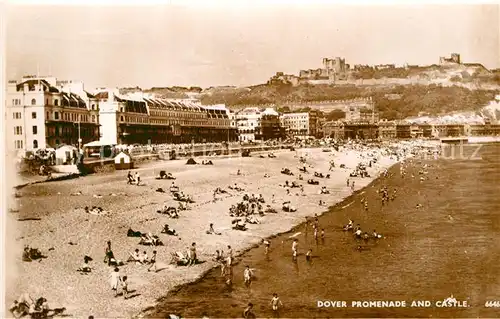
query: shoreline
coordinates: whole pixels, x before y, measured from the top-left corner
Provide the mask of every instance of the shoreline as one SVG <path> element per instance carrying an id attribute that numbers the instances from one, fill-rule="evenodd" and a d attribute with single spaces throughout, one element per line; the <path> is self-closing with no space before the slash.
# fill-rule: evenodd
<path id="1" fill-rule="evenodd" d="M 318 195 L 316 191 L 308 192 L 307 200 L 301 202 L 299 197 L 291 196 L 292 202 L 298 209 L 296 213 L 285 213 L 278 209 L 279 213 L 265 216 L 261 225 L 253 225 L 245 232 L 239 232 L 223 227 L 224 223 L 221 219 L 230 220 L 227 210 L 231 203 L 239 202 L 243 193 L 236 194 L 233 198 L 229 197 L 215 203 L 203 203 L 203 198 L 197 199 L 202 204 L 187 213 L 178 220 L 165 219 L 158 216 L 153 220 L 163 219 L 163 223 L 167 222 L 182 234 L 186 229 L 190 230 L 187 241 L 183 236 L 183 242 L 166 240 L 166 248 L 160 247 L 162 256 L 162 263 L 166 264 L 167 255 L 165 248 L 170 252 L 175 251 L 191 242 L 197 242 L 200 247 L 199 255 L 206 261 L 203 265 L 193 267 L 189 269 L 182 267 L 167 267 L 156 275 L 157 280 L 144 278 L 149 276 L 145 276 L 129 265 L 124 267 L 126 272 L 132 279 L 133 289 L 137 289 L 141 292 L 147 292 L 145 296 L 123 303 L 114 298 L 105 305 L 83 305 L 87 310 L 68 307 L 68 313 L 75 316 L 92 315 L 100 317 L 104 316 L 141 317 L 149 309 L 156 307 L 170 292 L 183 286 L 201 280 L 211 270 L 218 265 L 210 260 L 215 250 L 230 243 L 238 256 L 259 245 L 262 238 L 272 238 L 291 231 L 302 224 L 306 216 L 322 215 L 328 212 L 331 208 L 344 202 L 351 196 L 358 193 L 378 178 L 383 171 L 397 164 L 396 160 L 382 156 L 374 168 L 369 169 L 371 178 L 355 178 L 357 184 L 354 193 L 345 187 L 345 179 L 353 168 L 352 163 L 348 169 L 335 169 L 331 180 L 319 179 L 322 185 L 326 185 L 332 193 L 325 200 L 324 195 Z M 251 170 L 246 177 L 247 186 L 254 186 L 244 192 L 269 194 L 265 197 L 268 201 L 270 192 L 277 193 L 276 200 L 278 204 L 287 197 L 278 193 L 283 193 L 283 189 L 276 187 L 277 180 L 286 179 L 283 175 L 276 171 L 277 168 L 287 166 L 295 172 L 298 171 L 293 163 L 299 161 L 292 155 L 300 153 L 307 153 L 311 155 L 311 162 L 316 160 L 314 170 L 325 172 L 327 168 L 331 153 L 325 153 L 318 149 L 307 149 L 294 152 L 279 152 L 278 156 L 282 161 L 274 161 L 255 157 L 246 159 L 238 158 L 221 159 L 213 161 L 215 166 L 226 163 L 223 168 L 224 171 L 233 170 L 239 167 L 244 171 Z M 204 188 L 209 188 L 212 192 L 215 185 L 220 185 L 225 188 L 228 183 L 222 184 L 225 179 L 220 174 L 199 165 L 192 167 L 186 167 L 183 160 L 173 164 L 165 165 L 166 169 L 175 167 L 179 172 L 173 175 L 179 175 L 176 181 L 182 184 L 183 178 L 192 179 L 186 186 L 182 185 L 182 189 L 189 194 L 196 188 L 201 198 L 203 194 Z M 115 255 L 126 256 L 126 251 L 132 251 L 131 242 L 126 238 L 122 238 L 121 232 L 114 231 L 104 236 L 97 236 L 95 241 L 88 244 L 92 246 L 96 263 L 100 263 L 101 256 L 98 252 L 102 250 L 105 238 L 112 238 L 113 243 L 118 243 L 120 249 L 114 249 Z M 119 228 L 129 227 L 136 230 L 142 224 L 140 231 L 148 230 L 145 225 L 149 219 L 143 217 L 152 215 L 140 207 L 119 215 L 114 223 Z M 94 292 L 96 296 L 90 299 L 98 303 L 97 299 L 110 295 L 105 277 L 109 269 L 97 271 L 89 276 L 99 276 L 101 279 L 85 279 L 95 283 L 90 285 L 95 289 L 95 285 L 102 285 Z M 335 160 L 337 164 L 350 159 L 359 161 L 359 155 L 363 152 L 349 149 L 336 153 Z M 211 219 L 218 221 L 215 225 L 216 229 L 224 232 L 223 236 L 211 237 L 203 233 Z M 64 278 L 70 282 L 75 280 L 68 268 L 75 267 L 80 264 L 78 257 L 78 262 L 75 261 L 74 266 L 66 265 L 63 271 Z M 49 300 L 54 299 L 57 304 L 65 305 L 64 293 L 58 296 L 45 295 Z M 78 253 L 66 247 L 56 247 L 66 253 L 75 256 L 80 256 L 89 249 L 85 249 Z M 64 188 L 73 181 L 48 183 L 50 187 L 55 189 Z M 265 171 L 272 173 L 269 183 L 260 185 L 259 181 Z M 147 192 L 148 196 L 144 205 L 150 206 L 155 205 L 153 197 L 157 194 Z M 105 310 L 114 305 L 123 305 L 121 311 L 111 314 Z M 72 216 L 68 213 L 65 219 L 74 220 L 73 224 L 82 223 L 81 216 Z M 318 198 L 323 198 L 328 206 L 320 206 L 316 203 Z M 111 174 L 111 179 L 118 179 L 120 183 L 125 183 L 118 174 Z M 155 184 L 154 178 L 145 177 L 145 183 Z M 123 188 L 123 185 L 115 185 L 112 180 L 110 186 L 114 189 Z M 99 179 L 104 180 L 110 176 L 92 178 L 97 184 Z M 44 238 L 37 240 L 32 235 L 31 242 L 43 242 Z M 83 284 L 77 278 L 72 284 L 78 286 Z M 53 219 L 52 224 L 62 223 L 57 217 Z M 236 178 L 229 174 L 228 181 L 234 182 Z M 160 168 L 155 164 L 152 174 Z M 21 264 L 26 271 L 30 272 L 29 267 Z M 366 152 L 375 152 L 372 148 L 363 151 Z M 134 187 L 128 189 L 136 191 L 141 189 Z M 143 202 L 144 198 L 138 199 L 138 203 Z M 208 175 L 199 173 L 203 171 L 207 171 Z M 309 189 L 313 186 L 304 185 Z M 270 164 L 263 167 L 263 163 Z M 83 182 L 91 182 L 88 180 L 82 180 Z M 114 239 L 119 235 L 121 239 Z M 81 303 L 91 302 L 85 300 Z M 267 190 L 262 192 L 262 187 Z M 298 199 L 301 203 L 295 203 Z M 57 273 L 59 269 L 53 269 Z M 77 197 L 67 199 L 78 199 Z M 214 214 L 220 216 L 215 218 Z M 255 178 L 257 174 L 260 178 Z M 65 222 L 67 227 L 69 222 Z M 26 287 L 17 287 L 21 289 Z"/>
<path id="2" fill-rule="evenodd" d="M 358 189 L 342 198 L 337 202 L 329 206 L 323 211 L 316 216 L 320 217 L 332 213 L 333 215 L 335 209 L 341 209 L 352 204 L 355 198 L 364 193 L 366 189 L 379 181 L 382 177 L 382 173 L 385 169 L 390 170 L 394 169 L 396 166 L 401 164 L 401 162 L 396 162 L 384 169 L 381 168 L 379 173 L 366 185 Z M 204 271 L 199 277 L 192 281 L 180 284 L 176 287 L 172 288 L 163 296 L 156 300 L 157 304 L 155 306 L 144 309 L 139 313 L 133 316 L 133 318 L 155 318 L 148 315 L 152 311 L 156 311 L 159 305 L 168 298 L 170 294 L 176 294 L 181 290 L 186 287 L 195 285 L 204 280 L 207 275 L 219 267 L 216 263 L 214 266 Z M 262 247 L 263 243 L 255 243 L 253 244 L 248 244 L 248 247 L 238 251 L 234 256 L 233 266 L 239 265 L 244 257 L 255 249 Z M 295 233 L 304 228 L 306 222 L 304 220 L 298 224 L 290 225 L 289 229 L 281 232 L 272 234 L 262 239 L 272 240 L 290 233 Z"/>
<path id="3" fill-rule="evenodd" d="M 400 165 L 404 158 L 400 162 L 396 161 L 378 169 L 375 174 L 370 177 L 370 181 L 366 184 L 343 197 L 337 198 L 336 201 L 317 214 L 318 217 L 331 213 L 334 213 L 332 211 L 351 202 L 355 198 L 364 192 L 366 188 L 377 182 L 381 178 L 384 171 L 393 169 L 395 166 Z M 204 280 L 207 275 L 220 266 L 215 262 L 214 265 L 204 271 L 195 279 L 178 285 L 170 289 L 161 297 L 156 300 L 156 305 L 147 307 L 132 317 L 133 318 L 154 318 L 149 316 L 152 311 L 156 311 L 160 304 L 168 298 L 170 294 L 176 294 L 185 287 L 195 285 Z M 233 253 L 234 257 L 233 266 L 236 266 L 241 263 L 242 257 L 253 250 L 262 246 L 262 242 L 256 243 L 247 242 L 247 247 L 237 251 L 237 253 Z M 286 230 L 271 234 L 262 238 L 265 239 L 271 240 L 289 233 L 293 233 L 304 227 L 306 221 L 302 221 L 297 224 L 290 224 L 288 230 Z M 314 215 L 308 216 L 313 217 Z"/>
<path id="4" fill-rule="evenodd" d="M 132 318 L 162 318 L 166 317 L 170 314 L 182 315 L 181 311 L 174 310 L 170 311 L 162 311 L 162 306 L 168 309 L 168 304 L 167 299 L 179 295 L 186 295 L 199 294 L 199 289 L 190 289 L 206 280 L 206 282 L 199 287 L 202 291 L 204 287 L 211 287 L 214 285 L 224 285 L 220 280 L 218 265 L 206 271 L 203 276 L 191 282 L 180 285 L 169 291 L 167 295 L 157 300 L 157 305 L 144 310 Z M 343 198 L 334 204 L 329 206 L 325 211 L 317 214 L 320 221 L 320 225 L 323 225 L 323 219 L 330 219 L 335 218 L 334 214 L 343 211 L 353 204 L 361 197 L 371 188 L 385 180 L 393 178 L 383 176 L 382 171 L 377 176 L 366 185 Z M 294 225 L 286 231 L 271 235 L 265 238 L 272 241 L 272 255 L 274 251 L 279 250 L 278 254 L 271 257 L 271 259 L 280 258 L 287 259 L 287 257 L 283 257 L 283 243 L 274 239 L 279 238 L 286 240 L 291 237 L 287 235 L 295 234 L 304 230 L 307 222 L 303 221 L 298 224 Z M 243 267 L 241 263 L 254 265 L 246 259 L 250 259 L 254 260 L 256 255 L 262 254 L 263 243 L 253 245 L 235 256 L 233 267 L 236 274 L 243 273 Z M 307 231 L 298 236 L 302 246 L 301 249 L 305 251 L 307 236 Z M 398 171 L 398 165 L 401 165 L 401 161 L 393 163 L 386 171 L 393 172 Z M 240 285 L 240 280 L 237 279 L 233 286 Z M 217 318 L 221 316 L 210 316 L 206 314 L 207 318 Z M 173 303 L 181 302 L 185 302 L 181 296 L 181 301 L 177 300 Z M 334 227 L 341 227 L 341 224 L 335 224 Z M 286 244 L 285 254 L 289 253 Z M 193 318 L 192 314 L 184 317 Z M 271 317 L 268 315 L 264 315 L 260 317 Z M 184 289 L 189 290 L 188 292 L 181 291 Z M 215 289 L 220 292 L 220 287 Z M 258 277 L 257 282 L 262 279 Z M 357 221 L 359 218 L 352 218 Z M 203 315 L 197 316 L 194 317 L 203 317 Z M 325 229 L 333 226 L 329 225 Z M 242 309 L 246 306 L 242 304 Z M 257 252 L 258 248 L 262 251 Z M 254 291 L 253 296 L 257 295 Z M 308 236 L 312 236 L 310 232 Z M 167 305 L 162 305 L 163 302 Z"/>

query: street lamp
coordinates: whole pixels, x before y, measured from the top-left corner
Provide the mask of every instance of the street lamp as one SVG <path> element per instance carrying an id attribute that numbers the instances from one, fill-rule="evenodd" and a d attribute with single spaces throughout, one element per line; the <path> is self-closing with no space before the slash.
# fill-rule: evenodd
<path id="1" fill-rule="evenodd" d="M 79 116 L 78 125 L 78 148 L 80 152 L 81 148 L 81 145 L 82 141 L 81 137 L 80 122 L 80 118 Z"/>

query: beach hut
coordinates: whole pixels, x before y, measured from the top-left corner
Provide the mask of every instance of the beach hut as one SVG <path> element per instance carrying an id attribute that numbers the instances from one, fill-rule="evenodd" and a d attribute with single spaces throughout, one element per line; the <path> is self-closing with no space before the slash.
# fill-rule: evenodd
<path id="1" fill-rule="evenodd" d="M 55 151 L 56 165 L 59 165 L 74 164 L 78 154 L 78 150 L 76 147 L 69 145 L 65 145 L 58 147 Z"/>
<path id="2" fill-rule="evenodd" d="M 121 152 L 114 158 L 115 168 L 116 169 L 120 170 L 127 169 L 132 169 L 133 167 L 133 162 L 131 161 L 131 157 L 127 154 L 123 152 Z"/>

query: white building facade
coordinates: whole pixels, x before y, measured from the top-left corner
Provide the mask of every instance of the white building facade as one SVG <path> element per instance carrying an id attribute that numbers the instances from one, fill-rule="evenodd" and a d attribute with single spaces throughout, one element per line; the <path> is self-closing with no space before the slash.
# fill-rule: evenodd
<path id="1" fill-rule="evenodd" d="M 238 138 L 240 142 L 251 142 L 255 141 L 260 133 L 260 124 L 261 114 L 260 110 L 256 107 L 248 107 L 236 113 L 236 120 L 238 132 Z"/>
<path id="2" fill-rule="evenodd" d="M 99 135 L 99 127 L 98 104 L 92 95 L 84 91 L 82 84 L 79 94 L 71 92 L 71 88 L 58 85 L 56 77 L 24 77 L 21 81 L 9 81 L 6 96 L 6 124 L 7 150 L 15 152 L 35 151 L 39 149 L 52 148 L 65 144 L 76 146 L 83 143 L 98 139 Z M 94 111 L 90 108 L 94 103 Z"/>
<path id="3" fill-rule="evenodd" d="M 288 135 L 295 136 L 307 136 L 311 135 L 310 132 L 309 125 L 310 121 L 308 112 L 301 112 L 299 113 L 288 113 L 280 115 L 280 122 L 281 126 L 285 129 L 285 131 Z"/>

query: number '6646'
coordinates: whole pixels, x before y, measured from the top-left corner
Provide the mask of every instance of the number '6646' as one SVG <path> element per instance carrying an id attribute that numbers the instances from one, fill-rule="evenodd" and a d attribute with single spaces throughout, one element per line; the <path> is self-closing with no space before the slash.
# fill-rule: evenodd
<path id="1" fill-rule="evenodd" d="M 500 301 L 486 301 L 485 303 L 485 307 L 490 308 L 500 308 Z"/>

